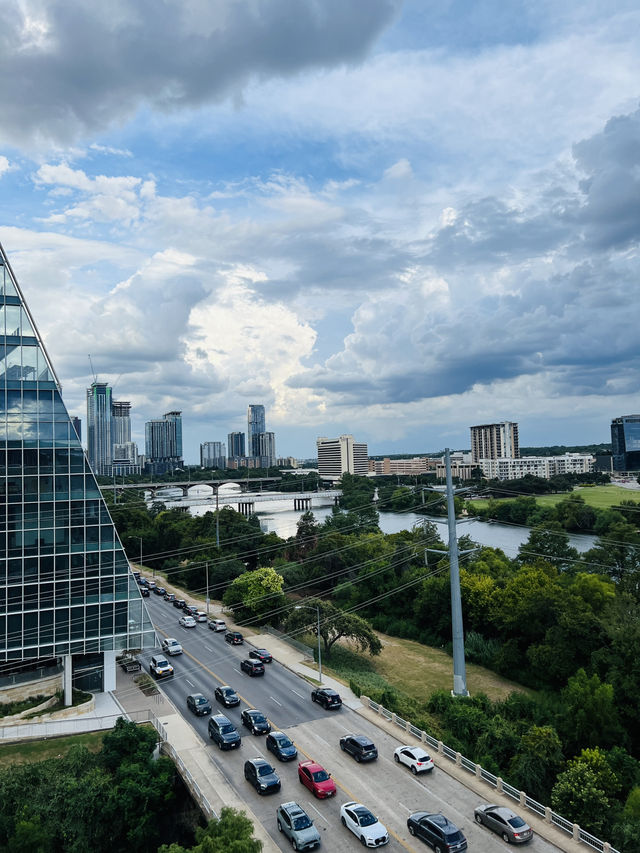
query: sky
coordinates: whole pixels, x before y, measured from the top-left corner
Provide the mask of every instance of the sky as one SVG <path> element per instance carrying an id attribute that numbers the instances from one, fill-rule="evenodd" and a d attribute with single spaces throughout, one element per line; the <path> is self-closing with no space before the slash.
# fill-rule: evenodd
<path id="1" fill-rule="evenodd" d="M 144 453 L 144 422 L 174 409 L 182 410 L 185 461 L 195 464 L 203 441 L 225 441 L 229 431 L 246 429 L 247 405 L 263 403 L 279 456 L 313 457 L 316 437 L 351 433 L 377 455 L 469 448 L 472 424 L 510 420 L 519 422 L 521 446 L 609 442 L 611 418 L 640 410 L 638 308 L 640 213 L 640 6 L 630 0 L 433 0 L 111 0 L 5 0 L 0 6 L 0 237 L 58 375 L 68 411 L 86 421 L 86 390 L 95 375 L 114 386 L 114 399 L 131 400 L 134 438 Z"/>

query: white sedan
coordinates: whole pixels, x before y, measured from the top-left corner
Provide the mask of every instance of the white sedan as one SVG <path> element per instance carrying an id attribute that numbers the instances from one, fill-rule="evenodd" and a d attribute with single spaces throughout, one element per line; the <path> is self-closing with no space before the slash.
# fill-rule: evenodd
<path id="1" fill-rule="evenodd" d="M 394 752 L 394 758 L 397 763 L 406 764 L 414 775 L 424 772 L 431 772 L 434 767 L 434 762 L 421 746 L 408 746 L 404 745 L 397 748 Z"/>
<path id="2" fill-rule="evenodd" d="M 180 617 L 179 622 L 180 625 L 185 628 L 192 628 L 196 627 L 196 621 L 193 616 L 187 615 L 183 615 L 185 616 Z"/>
<path id="3" fill-rule="evenodd" d="M 171 655 L 181 654 L 183 650 L 181 644 L 174 638 L 169 637 L 163 640 L 161 646 L 163 651 L 168 654 Z"/>
<path id="4" fill-rule="evenodd" d="M 341 820 L 342 824 L 352 831 L 354 835 L 358 838 L 363 846 L 370 847 L 377 847 L 387 844 L 389 840 L 389 835 L 384 825 L 364 805 L 351 801 L 342 805 L 340 809 Z"/>

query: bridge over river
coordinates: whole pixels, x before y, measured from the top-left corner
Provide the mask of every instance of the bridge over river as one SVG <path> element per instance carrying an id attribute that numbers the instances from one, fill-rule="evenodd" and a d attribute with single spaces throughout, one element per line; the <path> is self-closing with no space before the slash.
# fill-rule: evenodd
<path id="1" fill-rule="evenodd" d="M 186 511 L 193 506 L 211 505 L 212 509 L 216 509 L 220 506 L 231 506 L 241 513 L 248 516 L 256 512 L 257 505 L 272 502 L 288 503 L 296 510 L 304 511 L 311 508 L 313 499 L 320 499 L 325 503 L 332 501 L 337 505 L 342 494 L 342 490 L 329 490 L 304 492 L 260 493 L 247 493 L 228 491 L 224 491 L 218 494 L 217 488 L 214 493 L 210 495 L 202 494 L 182 496 L 163 495 L 161 491 L 156 490 L 150 500 L 164 503 L 169 508 L 180 508 Z M 163 486 L 168 491 L 172 487 Z"/>

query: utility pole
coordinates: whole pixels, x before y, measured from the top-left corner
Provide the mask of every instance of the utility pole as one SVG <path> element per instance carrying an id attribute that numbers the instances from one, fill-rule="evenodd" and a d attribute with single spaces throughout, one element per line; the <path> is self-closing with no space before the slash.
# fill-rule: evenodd
<path id="1" fill-rule="evenodd" d="M 209 592 L 209 564 L 207 560 L 206 565 L 206 612 L 209 617 L 209 607 L 210 603 Z"/>
<path id="2" fill-rule="evenodd" d="M 219 492 L 220 484 L 218 484 L 216 490 L 216 546 L 218 550 L 220 546 L 219 541 Z"/>
<path id="3" fill-rule="evenodd" d="M 448 547 L 449 553 L 452 621 L 454 677 L 453 696 L 468 696 L 464 649 L 464 637 L 460 585 L 460 580 L 454 497 L 451 472 L 450 451 L 446 447 L 445 452 L 449 540 Z"/>

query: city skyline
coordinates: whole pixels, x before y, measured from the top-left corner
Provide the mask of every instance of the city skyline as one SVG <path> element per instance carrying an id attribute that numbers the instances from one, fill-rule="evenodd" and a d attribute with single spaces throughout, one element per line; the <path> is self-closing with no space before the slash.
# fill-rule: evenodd
<path id="1" fill-rule="evenodd" d="M 309 458 L 319 435 L 356 434 L 374 455 L 467 446 L 469 424 L 517 421 L 528 445 L 607 443 L 611 418 L 640 409 L 636 379 L 639 353 L 633 303 L 637 271 L 640 109 L 637 4 L 592 2 L 457 2 L 431 7 L 417 0 L 377 0 L 322 3 L 264 4 L 253 14 L 247 0 L 204 5 L 167 0 L 150 36 L 146 18 L 118 7 L 107 16 L 86 0 L 25 1 L 3 17 L 5 75 L 16 83 L 0 91 L 0 237 L 62 377 L 64 401 L 71 415 L 85 417 L 86 390 L 93 374 L 132 404 L 132 439 L 142 448 L 144 423 L 171 409 L 185 412 L 184 459 L 196 462 L 200 444 L 246 428 L 243 413 L 255 399 L 265 404 L 279 454 Z"/>

